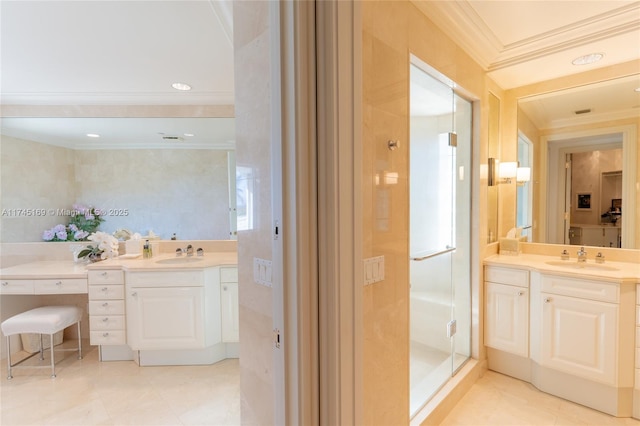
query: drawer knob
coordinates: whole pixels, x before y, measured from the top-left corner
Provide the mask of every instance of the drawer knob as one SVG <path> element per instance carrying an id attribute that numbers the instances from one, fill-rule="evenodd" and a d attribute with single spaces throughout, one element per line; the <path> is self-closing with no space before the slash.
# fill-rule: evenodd
<path id="1" fill-rule="evenodd" d="M 102 288 L 103 293 L 104 292 L 107 292 L 109 290 L 107 289 L 109 288 L 106 287 Z"/>
<path id="2" fill-rule="evenodd" d="M 103 271 L 101 275 L 106 277 L 108 274 L 106 271 L 104 273 Z"/>
<path id="3" fill-rule="evenodd" d="M 108 302 L 104 302 L 102 305 L 103 307 L 107 307 L 109 305 Z"/>
<path id="4" fill-rule="evenodd" d="M 110 318 L 106 317 L 101 321 L 106 322 L 110 321 L 109 320 L 109 319 Z"/>
<path id="5" fill-rule="evenodd" d="M 522 291 L 518 291 L 518 296 L 522 296 L 524 295 L 524 291 L 520 290 Z"/>
<path id="6" fill-rule="evenodd" d="M 108 338 L 109 334 L 108 332 L 104 332 L 102 336 L 106 338 L 107 336 Z"/>
<path id="7" fill-rule="evenodd" d="M 58 286 L 61 286 L 63 284 L 61 283 L 63 282 L 59 281 L 55 283 L 57 287 Z"/>
<path id="8" fill-rule="evenodd" d="M 223 290 L 226 291 L 227 291 L 227 286 L 225 286 L 227 285 L 223 286 Z"/>
<path id="9" fill-rule="evenodd" d="M 550 303 L 552 300 L 552 298 L 548 297 L 547 296 L 544 300 L 545 303 Z"/>
<path id="10" fill-rule="evenodd" d="M 131 295 L 134 297 L 138 296 L 137 295 L 137 292 L 133 292 Z"/>
<path id="11" fill-rule="evenodd" d="M 10 284 L 6 281 L 3 281 L 2 284 L 2 286 L 7 286 Z"/>

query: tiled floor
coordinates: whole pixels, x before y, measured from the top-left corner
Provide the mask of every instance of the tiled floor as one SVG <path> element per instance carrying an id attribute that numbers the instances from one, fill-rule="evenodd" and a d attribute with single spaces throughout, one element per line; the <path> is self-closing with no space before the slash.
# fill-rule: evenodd
<path id="1" fill-rule="evenodd" d="M 2 364 L 0 382 L 0 422 L 1 426 L 18 425 L 188 425 L 240 426 L 239 364 L 237 359 L 229 359 L 210 366 L 139 367 L 131 361 L 111 362 L 99 362 L 97 348 L 85 345 L 86 352 L 83 360 L 77 360 L 74 352 L 59 353 L 56 379 L 50 379 L 48 369 L 15 370 L 13 380 L 6 380 L 6 364 Z M 516 425 L 611 425 L 640 426 L 640 421 L 628 418 L 619 419 L 538 391 L 530 384 L 490 371 L 484 374 L 454 408 L 441 425 L 462 425 L 485 426 Z M 65 346 L 73 346 L 76 342 L 65 342 Z M 36 357 L 28 362 L 38 362 Z"/>
<path id="2" fill-rule="evenodd" d="M 58 353 L 57 378 L 51 379 L 49 369 L 15 369 L 13 380 L 6 380 L 6 360 L 2 365 L 0 381 L 0 422 L 1 426 L 18 425 L 229 425 L 240 425 L 240 405 L 239 364 L 237 359 L 229 359 L 207 366 L 139 367 L 133 361 L 99 362 L 97 347 L 87 345 L 83 360 L 78 360 L 75 352 Z M 39 362 L 37 355 L 28 362 Z M 64 346 L 72 345 L 76 342 L 65 342 Z M 48 363 L 48 351 L 43 362 Z"/>
<path id="3" fill-rule="evenodd" d="M 475 426 L 526 425 L 591 425 L 596 426 L 615 425 L 640 426 L 640 421 L 629 418 L 616 418 L 574 403 L 544 393 L 527 383 L 489 370 L 477 381 L 463 398 L 448 415 L 442 424 L 448 426 L 471 425 Z"/>

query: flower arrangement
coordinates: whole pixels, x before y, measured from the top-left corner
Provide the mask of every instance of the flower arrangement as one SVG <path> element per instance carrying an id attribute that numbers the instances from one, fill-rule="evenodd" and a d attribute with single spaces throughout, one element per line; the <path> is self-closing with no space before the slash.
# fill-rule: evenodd
<path id="1" fill-rule="evenodd" d="M 44 241 L 85 241 L 91 233 L 95 232 L 104 219 L 100 217 L 100 211 L 94 207 L 86 206 L 82 204 L 74 204 L 72 210 L 68 210 L 68 213 L 71 218 L 68 225 L 59 224 L 50 229 L 44 231 L 42 237 Z"/>
<path id="2" fill-rule="evenodd" d="M 94 245 L 90 245 L 78 253 L 78 258 L 86 258 L 92 261 L 96 261 L 111 258 L 118 257 L 119 243 L 116 238 L 105 232 L 97 231 L 88 236 L 88 240 L 94 242 Z"/>

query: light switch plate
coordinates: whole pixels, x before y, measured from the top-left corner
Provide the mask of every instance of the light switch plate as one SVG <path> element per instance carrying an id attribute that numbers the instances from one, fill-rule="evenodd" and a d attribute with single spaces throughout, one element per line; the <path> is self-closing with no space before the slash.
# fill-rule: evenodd
<path id="1" fill-rule="evenodd" d="M 367 285 L 384 280 L 384 256 L 375 257 L 364 259 L 364 285 Z"/>
<path id="2" fill-rule="evenodd" d="M 268 287 L 272 287 L 272 261 L 259 258 L 254 258 L 253 264 L 254 274 L 254 281 L 258 284 L 263 285 Z"/>

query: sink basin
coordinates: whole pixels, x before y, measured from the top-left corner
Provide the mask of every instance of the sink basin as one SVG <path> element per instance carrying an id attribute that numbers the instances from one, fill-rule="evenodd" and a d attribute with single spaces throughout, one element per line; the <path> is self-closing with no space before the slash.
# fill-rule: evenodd
<path id="1" fill-rule="evenodd" d="M 163 259 L 156 261 L 156 263 L 163 264 L 183 264 L 199 262 L 203 260 L 203 258 L 201 257 L 177 257 L 175 258 L 171 258 Z"/>
<path id="2" fill-rule="evenodd" d="M 559 260 L 561 261 L 547 261 L 546 264 L 553 266 L 563 267 L 564 268 L 578 270 L 606 271 L 616 271 L 620 269 L 614 267 L 602 264 L 590 263 L 586 262 L 580 263 L 574 260 L 565 261 Z"/>

